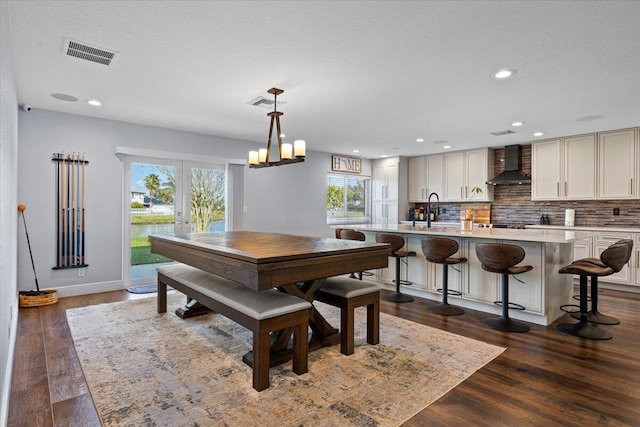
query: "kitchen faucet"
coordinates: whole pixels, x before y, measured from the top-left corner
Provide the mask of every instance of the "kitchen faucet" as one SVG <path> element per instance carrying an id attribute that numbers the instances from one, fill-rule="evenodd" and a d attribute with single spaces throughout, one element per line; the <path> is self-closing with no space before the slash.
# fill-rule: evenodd
<path id="1" fill-rule="evenodd" d="M 434 214 L 434 220 L 436 215 L 440 214 L 439 213 L 439 197 L 437 193 L 433 192 L 433 193 L 429 194 L 428 198 L 427 207 L 427 228 L 431 228 L 431 208 L 430 210 L 431 197 L 435 195 L 437 202 L 436 214 Z"/>

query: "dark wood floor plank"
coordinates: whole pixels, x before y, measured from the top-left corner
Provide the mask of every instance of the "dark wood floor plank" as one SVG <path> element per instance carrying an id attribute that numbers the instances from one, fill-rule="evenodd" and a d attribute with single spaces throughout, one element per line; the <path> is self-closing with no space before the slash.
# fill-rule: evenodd
<path id="1" fill-rule="evenodd" d="M 432 314 L 425 308 L 434 301 L 418 298 L 409 304 L 397 304 L 383 301 L 380 308 L 383 312 L 481 341 L 508 348 L 504 353 L 407 422 L 404 426 L 521 426 L 640 426 L 640 315 L 640 295 L 603 289 L 600 296 L 600 310 L 621 319 L 621 325 L 602 327 L 611 331 L 615 338 L 608 341 L 590 341 L 559 333 L 556 323 L 572 321 L 568 315 L 548 327 L 533 325 L 529 334 L 511 334 L 493 330 L 483 325 L 482 320 L 492 315 L 466 309 L 463 316 L 446 317 Z M 66 320 L 65 309 L 145 297 L 118 291 L 62 299 L 56 305 L 20 311 L 10 410 L 10 426 L 27 425 L 99 425 L 97 413 L 88 393 Z"/>

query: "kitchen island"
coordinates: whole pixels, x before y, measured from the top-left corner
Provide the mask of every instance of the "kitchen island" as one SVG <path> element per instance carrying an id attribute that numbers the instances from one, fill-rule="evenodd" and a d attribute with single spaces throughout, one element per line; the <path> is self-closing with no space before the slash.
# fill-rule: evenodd
<path id="1" fill-rule="evenodd" d="M 427 262 L 422 252 L 421 239 L 426 236 L 448 237 L 457 241 L 461 249 L 454 257 L 466 257 L 469 261 L 449 268 L 449 289 L 460 291 L 462 296 L 449 296 L 449 303 L 456 305 L 499 315 L 502 309 L 493 303 L 500 298 L 500 276 L 483 270 L 475 252 L 475 246 L 479 243 L 506 243 L 521 246 L 526 252 L 525 258 L 520 264 L 533 266 L 533 270 L 510 279 L 509 300 L 525 307 L 525 311 L 511 310 L 510 317 L 542 325 L 548 325 L 564 314 L 559 305 L 573 303 L 573 276 L 559 274 L 557 270 L 573 261 L 573 243 L 593 238 L 597 233 L 586 231 L 572 231 L 541 229 L 518 229 L 476 228 L 467 232 L 457 227 L 449 227 L 402 224 L 365 224 L 348 226 L 364 233 L 369 241 L 375 241 L 376 233 L 389 233 L 402 235 L 405 239 L 407 250 L 415 251 L 419 256 L 409 258 L 401 273 L 403 278 L 412 282 L 411 286 L 402 286 L 402 293 L 438 300 L 442 298 L 436 289 L 441 288 L 441 266 Z M 394 268 L 393 263 L 389 263 L 389 268 L 377 270 L 371 280 L 388 289 L 393 289 Z"/>

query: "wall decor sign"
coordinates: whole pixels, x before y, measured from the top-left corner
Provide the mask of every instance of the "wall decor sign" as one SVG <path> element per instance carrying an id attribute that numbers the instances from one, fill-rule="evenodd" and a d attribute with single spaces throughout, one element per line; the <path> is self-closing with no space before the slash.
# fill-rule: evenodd
<path id="1" fill-rule="evenodd" d="M 332 155 L 331 166 L 331 170 L 334 171 L 353 173 L 361 173 L 362 167 L 362 163 L 361 159 L 357 158 L 343 157 L 342 156 Z"/>

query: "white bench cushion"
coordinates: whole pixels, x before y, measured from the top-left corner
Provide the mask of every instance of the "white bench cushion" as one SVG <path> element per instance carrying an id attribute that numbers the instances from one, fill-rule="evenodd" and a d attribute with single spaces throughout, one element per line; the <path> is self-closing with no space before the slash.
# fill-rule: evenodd
<path id="1" fill-rule="evenodd" d="M 257 320 L 261 320 L 310 308 L 311 304 L 303 299 L 274 290 L 256 291 L 248 288 L 241 284 L 187 265 L 179 263 L 157 268 L 158 272 L 191 288 L 237 311 Z"/>
<path id="2" fill-rule="evenodd" d="M 380 288 L 376 285 L 367 283 L 353 279 L 344 277 L 331 277 L 326 279 L 320 290 L 321 291 L 330 294 L 346 298 L 354 297 L 374 292 L 380 291 Z"/>

